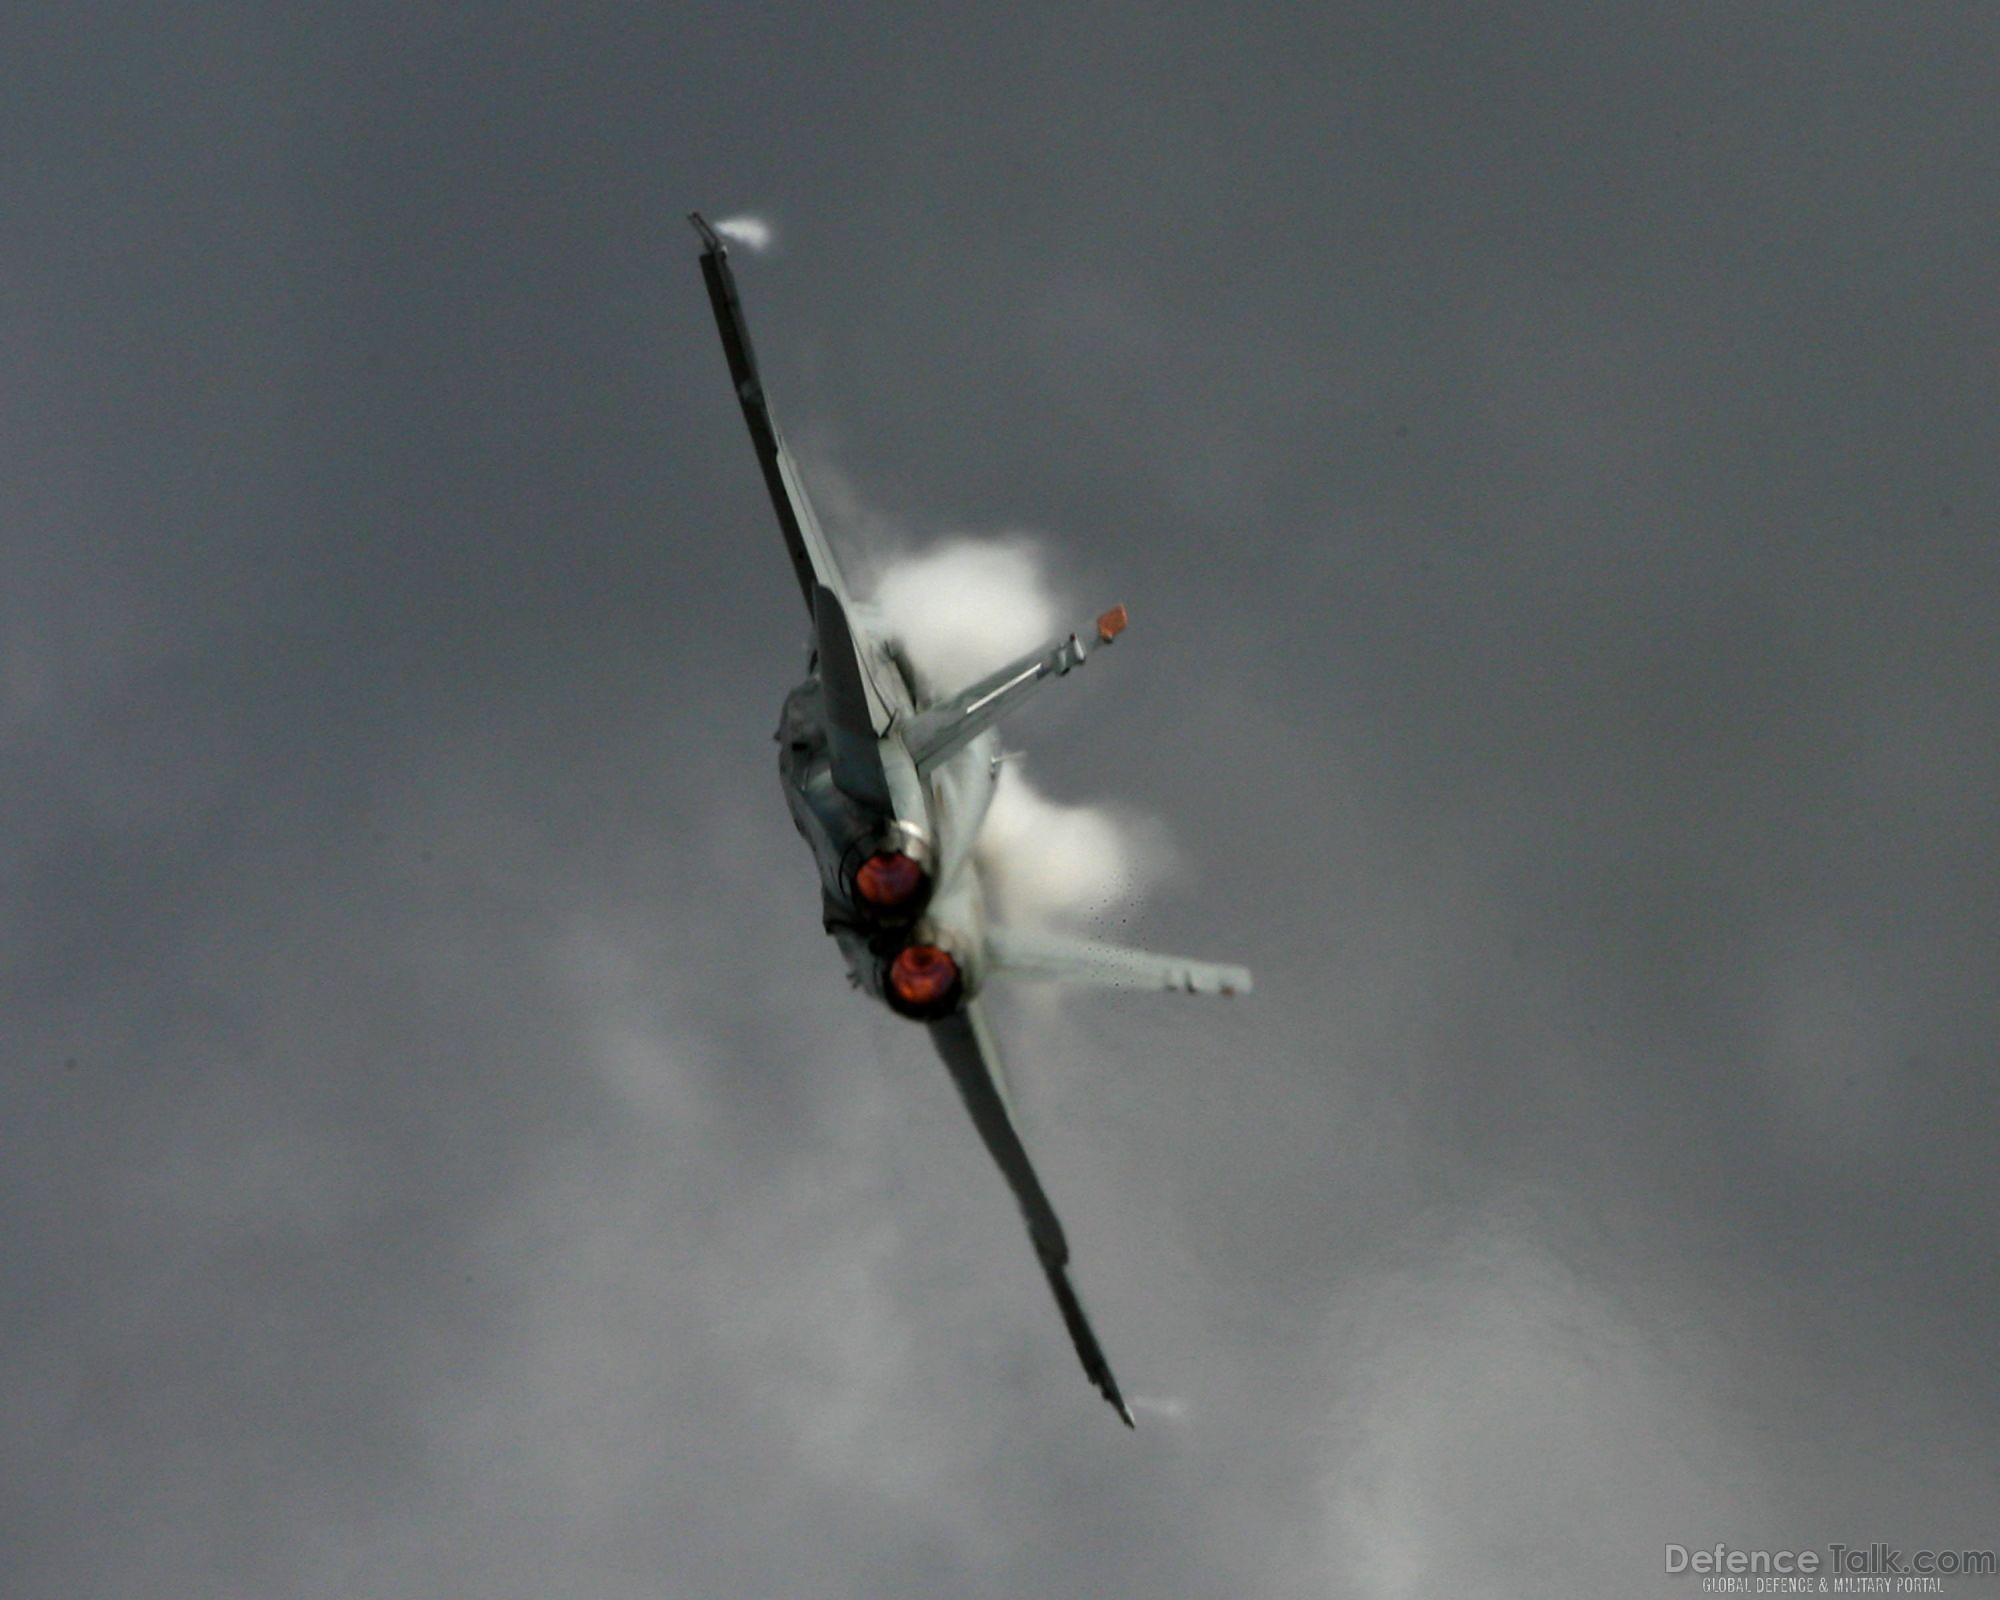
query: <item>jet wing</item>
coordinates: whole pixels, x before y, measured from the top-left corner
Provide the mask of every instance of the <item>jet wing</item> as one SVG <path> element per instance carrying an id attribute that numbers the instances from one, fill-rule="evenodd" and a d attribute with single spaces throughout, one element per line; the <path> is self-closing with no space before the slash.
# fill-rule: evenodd
<path id="1" fill-rule="evenodd" d="M 1069 1254 L 1062 1228 L 1016 1130 L 1000 1076 L 999 1057 L 979 1004 L 975 999 L 954 1016 L 929 1024 L 930 1031 L 979 1133 L 1016 1195 L 1030 1234 L 1086 1374 L 1129 1428 L 1135 1423 L 1066 1272 Z"/>
<path id="2" fill-rule="evenodd" d="M 701 265 L 737 393 L 808 612 L 814 611 L 816 588 L 829 587 L 845 605 L 849 594 L 812 507 L 796 465 L 780 431 L 763 389 L 748 328 L 722 238 L 697 212 L 689 218 L 704 242 Z"/>

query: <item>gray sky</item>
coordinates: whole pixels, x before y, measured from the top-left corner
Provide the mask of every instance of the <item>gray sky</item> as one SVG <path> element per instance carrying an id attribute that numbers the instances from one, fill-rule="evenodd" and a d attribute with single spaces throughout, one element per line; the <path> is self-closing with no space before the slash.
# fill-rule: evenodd
<path id="1" fill-rule="evenodd" d="M 1677 1595 L 1664 1545 L 1992 1547 L 2000 1540 L 1995 1040 L 2000 1014 L 1999 134 L 1990 7 L 1815 5 L 1308 9 L 1235 19 L 1148 7 L 11 7 L 1 25 L 0 854 L 0 1200 L 0 1587 L 11 1596 L 392 1597 Z M 803 617 L 728 386 L 682 212 L 767 216 L 779 247 L 738 267 L 775 399 L 855 560 L 950 532 L 1037 531 L 1076 616 L 1127 600 L 1132 634 L 1016 730 L 1048 792 L 1135 806 L 1172 834 L 1183 866 L 1122 931 L 1255 966 L 1258 993 L 1232 1009 L 1124 998 L 1013 1006 L 1007 1038 L 1028 1121 L 1115 1370 L 1154 1410 L 1127 1436 L 1079 1374 L 1009 1200 L 920 1036 L 848 994 L 776 786 L 769 728 L 802 663 Z"/>

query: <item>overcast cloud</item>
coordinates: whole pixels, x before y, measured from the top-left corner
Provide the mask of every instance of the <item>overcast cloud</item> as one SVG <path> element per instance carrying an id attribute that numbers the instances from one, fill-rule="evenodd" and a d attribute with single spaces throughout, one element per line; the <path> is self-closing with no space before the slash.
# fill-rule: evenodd
<path id="1" fill-rule="evenodd" d="M 2000 1545 L 1995 1035 L 2000 1023 L 2000 134 L 1991 7 L 1815 5 L 1220 7 L 11 6 L 0 24 L 0 1028 L 8 1065 L 0 1139 L 0 1590 L 19 1599 L 340 1597 L 1686 1596 L 1664 1546 Z M 1112 995 L 1004 1007 L 1016 1091 L 1111 1361 L 1142 1415 L 1128 1435 L 1081 1377 L 1009 1199 L 920 1035 L 849 994 L 776 785 L 770 735 L 806 626 L 732 396 L 682 214 L 695 206 L 769 227 L 737 269 L 774 397 L 861 581 L 945 538 L 1034 539 L 1061 626 L 1127 601 L 1134 627 L 1012 730 L 1051 804 L 1110 806 L 1158 880 L 1101 925 L 1154 946 L 1250 963 L 1258 991 L 1233 1007 Z"/>

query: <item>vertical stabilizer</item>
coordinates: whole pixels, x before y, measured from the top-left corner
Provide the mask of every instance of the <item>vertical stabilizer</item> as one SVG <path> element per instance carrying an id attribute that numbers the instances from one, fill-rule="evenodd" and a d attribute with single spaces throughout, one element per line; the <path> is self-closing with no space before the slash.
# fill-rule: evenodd
<path id="1" fill-rule="evenodd" d="M 885 814 L 894 811 L 888 780 L 882 762 L 869 690 L 844 607 L 831 588 L 820 584 L 812 594 L 817 658 L 832 754 L 832 775 L 835 785 L 856 802 Z"/>

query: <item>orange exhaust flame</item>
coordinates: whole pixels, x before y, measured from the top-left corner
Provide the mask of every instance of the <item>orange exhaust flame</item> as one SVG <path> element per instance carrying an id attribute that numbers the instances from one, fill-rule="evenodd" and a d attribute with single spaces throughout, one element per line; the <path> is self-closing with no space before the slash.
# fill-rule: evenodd
<path id="1" fill-rule="evenodd" d="M 1096 625 L 1099 641 L 1109 644 L 1130 624 L 1127 608 L 1121 603 L 1106 611 L 1097 618 Z"/>
<path id="2" fill-rule="evenodd" d="M 960 976 L 957 964 L 948 952 L 934 946 L 920 944 L 907 946 L 893 958 L 889 971 L 889 987 L 895 998 L 912 1011 L 921 1012 L 946 1004 L 958 988 Z"/>
<path id="3" fill-rule="evenodd" d="M 873 853 L 855 873 L 855 890 L 859 897 L 870 906 L 880 911 L 893 911 L 911 907 L 922 897 L 927 881 L 925 871 L 919 863 L 900 851 Z"/>

